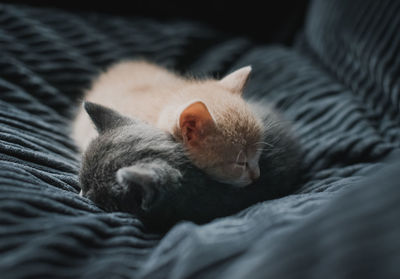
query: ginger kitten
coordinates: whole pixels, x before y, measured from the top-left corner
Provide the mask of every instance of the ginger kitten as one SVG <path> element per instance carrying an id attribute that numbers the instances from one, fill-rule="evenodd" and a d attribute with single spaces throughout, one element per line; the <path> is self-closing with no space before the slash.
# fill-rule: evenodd
<path id="1" fill-rule="evenodd" d="M 125 61 L 114 65 L 96 79 L 93 83 L 91 89 L 86 92 L 84 100 L 100 104 L 115 110 L 124 115 L 131 117 L 136 117 L 172 134 L 175 139 L 183 143 L 193 164 L 218 181 L 240 187 L 249 185 L 260 176 L 259 159 L 263 147 L 264 131 L 261 118 L 256 116 L 254 112 L 241 96 L 251 70 L 250 66 L 241 68 L 219 80 L 213 79 L 198 80 L 181 77 L 166 69 L 144 61 Z M 89 118 L 81 106 L 73 126 L 73 136 L 82 152 L 97 134 Z"/>

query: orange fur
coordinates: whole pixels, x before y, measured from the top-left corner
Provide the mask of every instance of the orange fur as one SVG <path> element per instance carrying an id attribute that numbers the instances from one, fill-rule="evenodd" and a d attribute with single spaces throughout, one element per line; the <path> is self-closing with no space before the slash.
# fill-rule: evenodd
<path id="1" fill-rule="evenodd" d="M 142 119 L 170 133 L 178 140 L 182 141 L 186 145 L 188 153 L 194 164 L 218 180 L 243 187 L 259 176 L 258 159 L 260 155 L 258 151 L 263 133 L 261 120 L 256 117 L 246 102 L 242 99 L 241 94 L 250 72 L 251 67 L 244 67 L 227 76 L 221 80 L 209 79 L 202 80 L 186 79 L 156 65 L 143 61 L 125 61 L 114 65 L 96 79 L 91 88 L 85 95 L 85 100 L 107 106 L 125 115 Z M 85 111 L 81 108 L 74 122 L 73 131 L 73 136 L 80 149 L 84 150 L 96 133 Z M 247 163 L 242 169 L 237 163 Z M 202 132 L 205 137 L 198 137 Z M 194 135 L 197 141 L 192 141 Z"/>

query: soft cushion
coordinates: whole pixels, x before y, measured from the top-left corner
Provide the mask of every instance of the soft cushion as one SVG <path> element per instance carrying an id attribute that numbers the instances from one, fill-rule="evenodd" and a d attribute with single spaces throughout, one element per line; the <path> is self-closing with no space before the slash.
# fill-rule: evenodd
<path id="1" fill-rule="evenodd" d="M 347 1 L 343 0 L 329 1 L 320 0 L 312 3 L 304 30 L 293 47 L 257 45 L 243 37 L 227 36 L 195 23 L 181 21 L 164 23 L 144 19 L 112 17 L 101 14 L 74 14 L 61 11 L 0 4 L 0 275 L 4 278 L 217 278 L 383 278 L 400 278 L 400 211 L 399 164 L 394 163 L 390 169 L 380 173 L 389 155 L 396 161 L 400 142 L 400 50 L 400 4 L 396 1 Z M 124 213 L 106 213 L 90 201 L 78 195 L 80 188 L 78 183 L 79 157 L 69 134 L 69 124 L 83 90 L 100 70 L 121 59 L 144 57 L 181 72 L 189 71 L 195 75 L 211 74 L 221 76 L 238 67 L 251 64 L 254 69 L 244 96 L 273 103 L 294 126 L 303 150 L 301 167 L 304 179 L 298 182 L 298 190 L 284 197 L 259 203 L 235 215 L 218 219 L 204 225 L 196 225 L 187 221 L 177 224 L 164 236 L 145 233 L 143 226 L 134 216 Z M 369 174 L 380 172 L 374 179 Z"/>

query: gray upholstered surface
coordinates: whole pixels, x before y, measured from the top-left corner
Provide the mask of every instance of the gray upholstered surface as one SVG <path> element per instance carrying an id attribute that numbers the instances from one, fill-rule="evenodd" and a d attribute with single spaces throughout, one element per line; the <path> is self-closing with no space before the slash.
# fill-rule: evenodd
<path id="1" fill-rule="evenodd" d="M 130 19 L 97 15 L 78 15 L 55 10 L 44 10 L 0 4 L 0 278 L 216 278 L 371 278 L 400 278 L 400 212 L 399 163 L 374 178 L 369 177 L 385 165 L 384 160 L 400 147 L 400 77 L 400 4 L 396 1 L 314 1 L 309 12 L 304 33 L 293 48 L 255 45 L 245 38 L 227 37 L 199 25 L 187 22 L 174 22 L 163 24 L 144 19 Z M 222 218 L 201 226 L 188 222 L 179 223 L 165 236 L 144 233 L 140 222 L 127 213 L 105 213 L 88 200 L 78 196 L 79 188 L 77 177 L 79 161 L 67 129 L 74 106 L 83 89 L 98 71 L 119 58 L 144 56 L 178 70 L 221 75 L 242 65 L 252 64 L 254 71 L 245 95 L 274 103 L 295 126 L 304 150 L 302 164 L 303 178 L 297 191 L 282 198 L 259 203 L 235 215 Z"/>

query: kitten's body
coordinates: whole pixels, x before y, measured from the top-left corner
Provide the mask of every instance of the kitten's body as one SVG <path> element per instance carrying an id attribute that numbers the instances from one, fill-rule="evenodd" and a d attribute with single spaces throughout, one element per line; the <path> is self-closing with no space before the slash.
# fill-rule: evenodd
<path id="1" fill-rule="evenodd" d="M 132 117 L 137 117 L 145 121 L 154 125 L 158 123 L 159 115 L 165 105 L 171 102 L 171 98 L 183 87 L 186 82 L 168 71 L 154 65 L 144 62 L 123 62 L 115 65 L 99 76 L 94 82 L 90 90 L 85 93 L 85 100 L 103 105 L 113 109 L 124 115 Z M 97 134 L 86 113 L 80 108 L 75 124 L 74 131 L 74 137 L 79 147 L 84 150 L 88 144 Z"/>
<path id="2" fill-rule="evenodd" d="M 80 173 L 80 179 L 83 196 L 88 198 L 107 211 L 122 211 L 134 214 L 142 220 L 149 230 L 166 231 L 178 221 L 189 220 L 198 223 L 204 223 L 216 218 L 236 213 L 254 203 L 288 194 L 298 182 L 299 149 L 285 126 L 277 123 L 275 118 L 268 117 L 264 120 L 270 131 L 265 138 L 274 148 L 264 151 L 260 157 L 261 177 L 257 182 L 245 188 L 238 188 L 212 181 L 198 169 L 192 165 L 185 155 L 183 145 L 175 141 L 171 135 L 141 121 L 127 118 L 107 108 L 94 104 L 86 103 L 85 108 L 96 126 L 99 134 L 89 145 L 83 155 Z"/>
<path id="3" fill-rule="evenodd" d="M 161 129 L 170 133 L 179 141 L 183 142 L 194 164 L 218 180 L 243 187 L 259 177 L 259 149 L 263 147 L 264 130 L 260 119 L 254 114 L 249 106 L 240 96 L 251 69 L 247 67 L 241 69 L 221 80 L 209 79 L 201 80 L 186 79 L 158 66 L 142 61 L 126 61 L 115 65 L 101 75 L 95 80 L 91 89 L 86 93 L 85 100 L 101 104 L 111 108 L 126 116 L 139 118 Z M 81 150 L 85 150 L 89 142 L 95 137 L 96 133 L 83 109 L 80 110 L 74 123 L 73 136 Z M 198 122 L 192 127 L 193 119 Z"/>

